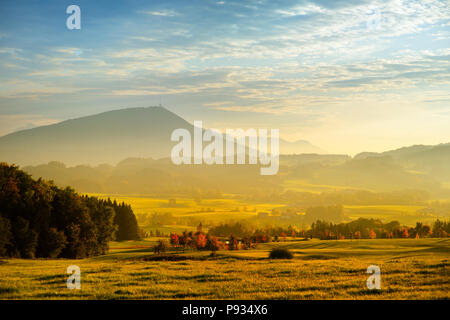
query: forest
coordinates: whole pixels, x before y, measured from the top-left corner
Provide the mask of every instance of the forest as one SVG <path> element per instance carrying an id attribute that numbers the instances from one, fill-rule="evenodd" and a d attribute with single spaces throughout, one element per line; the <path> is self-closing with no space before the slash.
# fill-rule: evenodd
<path id="1" fill-rule="evenodd" d="M 15 166 L 1 163 L 0 172 L 0 256 L 23 258 L 82 258 L 104 254 L 108 252 L 110 240 L 134 240 L 139 239 L 139 231 L 136 218 L 130 206 L 124 203 L 109 200 L 100 200 L 95 197 L 80 195 L 70 188 L 59 188 L 52 183 L 41 179 L 36 180 Z"/>

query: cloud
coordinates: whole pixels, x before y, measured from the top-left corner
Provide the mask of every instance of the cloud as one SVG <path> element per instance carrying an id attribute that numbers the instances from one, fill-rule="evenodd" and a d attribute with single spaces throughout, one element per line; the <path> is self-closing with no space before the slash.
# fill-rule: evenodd
<path id="1" fill-rule="evenodd" d="M 169 8 L 153 7 L 142 10 L 130 7 L 130 14 L 118 17 L 112 26 L 101 23 L 86 30 L 93 37 L 84 37 L 73 43 L 50 35 L 48 41 L 30 51 L 17 36 L 8 34 L 8 48 L 0 48 L 0 97 L 4 107 L 12 98 L 25 104 L 37 103 L 61 105 L 60 101 L 82 99 L 95 112 L 98 103 L 105 110 L 117 105 L 145 104 L 153 98 L 162 95 L 178 108 L 185 109 L 187 114 L 199 110 L 228 114 L 252 121 L 248 114 L 290 118 L 299 121 L 305 119 L 321 128 L 351 124 L 351 118 L 362 125 L 371 120 L 363 117 L 378 119 L 392 108 L 398 111 L 397 118 L 408 115 L 408 107 L 433 113 L 448 107 L 446 100 L 450 86 L 448 39 L 448 24 L 450 13 L 445 2 L 436 0 L 418 1 L 389 0 L 383 1 L 302 1 L 294 3 L 289 1 L 260 1 L 244 2 L 228 1 L 174 4 Z M 372 21 L 375 12 L 378 18 Z"/>
<path id="2" fill-rule="evenodd" d="M 326 9 L 320 7 L 320 6 L 313 4 L 310 3 L 305 5 L 292 7 L 288 10 L 275 10 L 275 12 L 283 16 L 290 16 L 288 17 L 297 16 L 301 16 L 319 13 L 323 13 L 326 12 Z"/>
<path id="3" fill-rule="evenodd" d="M 0 85 L 0 98 L 21 98 L 32 99 L 59 94 L 63 94 L 74 93 L 82 91 L 92 89 L 90 88 L 78 88 L 69 86 L 65 87 L 59 86 L 55 84 L 49 85 L 38 82 L 27 80 L 17 79 L 13 79 L 5 82 Z"/>
<path id="4" fill-rule="evenodd" d="M 34 127 L 53 124 L 58 122 L 61 120 L 50 118 L 46 118 L 40 115 L 26 114 L 28 115 L 18 114 L 13 114 L 11 115 L 0 115 L 0 136 L 1 136 L 17 131 L 21 130 L 30 129 Z"/>
<path id="5" fill-rule="evenodd" d="M 155 16 L 170 17 L 174 17 L 179 15 L 178 13 L 172 10 L 161 10 L 157 11 L 142 11 L 140 12 L 149 15 Z"/>

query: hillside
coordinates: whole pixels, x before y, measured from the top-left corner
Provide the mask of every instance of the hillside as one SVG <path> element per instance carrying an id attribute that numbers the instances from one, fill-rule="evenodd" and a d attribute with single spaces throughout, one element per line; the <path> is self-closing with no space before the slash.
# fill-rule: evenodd
<path id="1" fill-rule="evenodd" d="M 169 157 L 171 148 L 170 141 L 170 135 L 174 129 L 182 127 L 192 131 L 192 125 L 173 113 L 163 108 L 156 107 L 116 110 L 85 117 L 64 121 L 56 124 L 34 128 L 13 133 L 0 138 L 0 158 L 5 161 L 22 165 L 46 163 L 50 161 L 59 161 L 69 164 L 86 164 L 115 163 L 127 157 L 150 157 L 154 158 Z"/>
<path id="2" fill-rule="evenodd" d="M 432 145 L 417 145 L 401 148 L 380 153 L 363 152 L 355 156 L 355 159 L 366 159 L 376 157 L 390 157 L 396 161 L 400 165 L 409 170 L 430 175 L 434 178 L 445 181 L 450 181 L 450 143 L 444 143 L 446 144 Z"/>
<path id="3" fill-rule="evenodd" d="M 157 159 L 170 157 L 170 152 L 176 142 L 169 141 L 173 130 L 179 128 L 185 128 L 193 134 L 193 125 L 177 115 L 162 107 L 149 107 L 145 108 L 133 108 L 110 111 L 94 115 L 63 121 L 59 123 L 20 131 L 9 134 L 0 138 L 0 159 L 9 163 L 14 163 L 20 165 L 33 165 L 57 161 L 70 165 L 88 164 L 93 165 L 104 163 L 114 164 L 128 157 L 150 158 Z M 292 154 L 309 153 L 324 153 L 321 149 L 305 141 L 290 142 L 280 139 L 280 152 Z"/>

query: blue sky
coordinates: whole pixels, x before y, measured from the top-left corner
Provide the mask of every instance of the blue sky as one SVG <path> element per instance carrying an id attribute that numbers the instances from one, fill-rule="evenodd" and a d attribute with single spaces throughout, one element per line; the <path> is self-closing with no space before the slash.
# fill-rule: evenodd
<path id="1" fill-rule="evenodd" d="M 203 120 L 205 126 L 217 128 L 279 128 L 281 136 L 289 140 L 305 139 L 330 152 L 354 153 L 365 150 L 380 151 L 405 145 L 450 142 L 450 1 L 424 1 L 170 1 L 39 1 L 1 0 L 0 5 L 0 135 L 20 129 L 119 108 L 158 105 L 161 98 L 164 106 L 189 120 Z M 66 7 L 76 3 L 81 9 L 81 30 L 67 30 L 66 25 Z"/>

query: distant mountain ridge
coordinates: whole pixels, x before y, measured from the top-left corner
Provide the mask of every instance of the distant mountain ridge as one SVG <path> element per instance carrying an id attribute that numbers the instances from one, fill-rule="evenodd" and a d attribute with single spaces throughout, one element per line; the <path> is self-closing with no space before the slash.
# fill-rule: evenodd
<path id="1" fill-rule="evenodd" d="M 379 153 L 375 152 L 363 152 L 355 155 L 354 159 L 361 159 L 370 157 L 389 156 L 393 157 L 395 159 L 418 158 L 425 157 L 430 154 L 434 153 L 438 150 L 439 154 L 444 151 L 445 154 L 450 154 L 450 143 L 444 143 L 436 145 L 415 145 L 387 151 Z"/>
<path id="2" fill-rule="evenodd" d="M 0 137 L 0 157 L 1 161 L 23 165 L 33 165 L 47 163 L 51 161 L 59 161 L 68 165 L 87 164 L 93 165 L 104 163 L 114 164 L 126 158 L 132 157 L 157 159 L 170 157 L 171 150 L 175 142 L 170 141 L 171 132 L 178 128 L 185 128 L 193 134 L 193 125 L 174 113 L 162 107 L 147 107 L 143 108 L 131 108 L 115 110 L 79 118 L 67 120 L 54 124 L 19 131 Z M 324 153 L 321 149 L 305 141 L 290 142 L 280 139 L 280 153 L 294 154 L 309 153 Z"/>
<path id="3" fill-rule="evenodd" d="M 297 154 L 301 153 L 308 154 L 324 154 L 327 152 L 322 149 L 318 147 L 313 145 L 309 142 L 305 140 L 299 140 L 291 142 L 283 139 L 280 139 L 280 153 L 283 154 Z"/>
<path id="4" fill-rule="evenodd" d="M 356 155 L 353 159 L 367 159 L 375 157 L 390 157 L 405 168 L 414 171 L 429 174 L 444 181 L 450 181 L 450 143 L 443 143 L 436 145 L 417 145 L 401 148 L 380 153 L 370 153 L 366 152 Z"/>
<path id="5" fill-rule="evenodd" d="M 399 162 L 411 167 L 411 166 L 422 167 L 420 166 L 441 165 L 445 165 L 445 167 L 449 167 L 450 159 L 450 143 L 443 143 L 436 145 L 415 145 L 401 148 L 380 153 L 365 152 L 355 155 L 354 159 L 364 159 L 372 157 L 390 157 Z"/>

